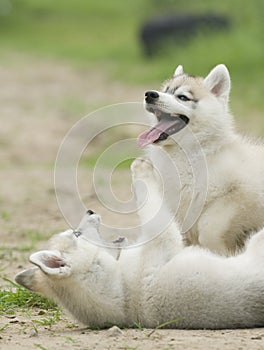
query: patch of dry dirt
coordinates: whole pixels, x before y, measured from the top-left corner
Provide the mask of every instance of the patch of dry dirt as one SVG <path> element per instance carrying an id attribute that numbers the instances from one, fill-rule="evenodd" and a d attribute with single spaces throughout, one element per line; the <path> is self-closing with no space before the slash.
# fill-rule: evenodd
<path id="1" fill-rule="evenodd" d="M 129 87 L 122 83 L 110 81 L 107 76 L 93 70 L 81 71 L 75 70 L 66 65 L 48 61 L 41 61 L 27 57 L 14 55 L 3 61 L 0 70 L 1 83 L 0 100 L 0 116 L 1 120 L 0 137 L 0 181 L 1 185 L 0 202 L 0 274 L 12 280 L 16 273 L 29 266 L 27 259 L 32 249 L 39 249 L 45 245 L 45 241 L 55 232 L 64 230 L 67 226 L 56 202 L 53 180 L 53 167 L 58 148 L 65 134 L 78 119 L 98 107 L 109 104 L 128 101 L 127 92 L 129 90 L 129 101 L 140 101 L 145 87 Z M 32 320 L 40 318 L 39 311 L 30 310 L 30 313 L 18 313 L 15 318 L 0 316 L 0 349 L 20 350 L 25 349 L 144 349 L 148 350 L 153 349 L 263 349 L 264 329 L 211 331 L 158 330 L 149 336 L 150 330 L 129 329 L 120 331 L 111 329 L 96 331 L 86 329 L 79 325 L 74 324 L 70 317 L 63 315 L 61 320 L 52 326 L 34 326 Z M 98 202 L 91 185 L 86 194 L 90 207 L 100 212 L 105 220 L 113 220 L 112 214 Z M 131 195 L 129 183 L 124 181 L 126 169 L 119 172 L 117 192 L 126 197 Z M 84 182 L 91 176 L 91 170 L 82 168 L 79 173 Z M 119 224 L 128 225 L 137 218 L 119 217 Z M 5 288 L 6 283 L 0 279 L 0 287 Z M 33 240 L 37 235 L 38 239 Z"/>

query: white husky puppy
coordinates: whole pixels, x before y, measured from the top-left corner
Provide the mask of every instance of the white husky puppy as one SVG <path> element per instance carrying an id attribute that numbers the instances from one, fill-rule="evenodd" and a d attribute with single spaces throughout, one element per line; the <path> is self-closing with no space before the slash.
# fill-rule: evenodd
<path id="1" fill-rule="evenodd" d="M 187 245 L 194 244 L 200 245 L 220 254 L 227 255 L 236 253 L 244 246 L 245 240 L 253 231 L 257 231 L 264 226 L 264 146 L 243 138 L 234 131 L 233 119 L 228 110 L 228 103 L 230 88 L 230 78 L 227 68 L 223 65 L 217 65 L 206 78 L 190 76 L 184 73 L 182 66 L 178 66 L 173 77 L 164 83 L 161 91 L 147 91 L 145 95 L 145 107 L 150 113 L 151 122 L 153 127 L 139 136 L 138 144 L 143 147 L 148 145 L 147 153 L 154 166 L 160 173 L 163 181 L 165 201 L 174 213 L 181 227 Z"/>
<path id="2" fill-rule="evenodd" d="M 100 217 L 89 210 L 77 231 L 68 230 L 53 237 L 50 242 L 49 249 L 31 254 L 30 261 L 38 267 L 23 271 L 16 276 L 16 281 L 31 290 L 56 300 L 81 322 L 91 327 L 107 327 L 114 324 L 124 327 L 130 327 L 139 322 L 144 327 L 154 327 L 170 321 L 165 327 L 194 329 L 203 328 L 213 329 L 264 326 L 264 231 L 259 232 L 250 239 L 243 253 L 234 257 L 221 257 L 199 247 L 183 247 L 179 231 L 173 223 L 165 229 L 162 234 L 144 245 L 123 249 L 118 260 L 106 249 L 90 243 L 87 239 L 90 230 L 93 236 L 98 229 Z M 161 200 L 151 164 L 139 159 L 134 162 L 132 169 L 136 193 L 140 206 L 142 194 L 139 180 L 146 182 L 150 195 L 140 213 L 145 222 L 149 220 Z M 159 216 L 168 217 L 165 206 L 161 206 Z M 148 229 L 154 228 L 147 224 L 144 234 L 149 235 Z"/>

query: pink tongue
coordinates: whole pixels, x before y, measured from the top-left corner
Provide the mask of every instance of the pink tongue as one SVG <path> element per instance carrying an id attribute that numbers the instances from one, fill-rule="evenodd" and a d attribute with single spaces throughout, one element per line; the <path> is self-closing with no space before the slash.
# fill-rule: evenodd
<path id="1" fill-rule="evenodd" d="M 151 144 L 159 138 L 161 134 L 167 130 L 169 128 L 177 122 L 174 120 L 162 119 L 156 126 L 140 134 L 137 139 L 137 143 L 140 147 L 144 147 L 150 144 Z"/>

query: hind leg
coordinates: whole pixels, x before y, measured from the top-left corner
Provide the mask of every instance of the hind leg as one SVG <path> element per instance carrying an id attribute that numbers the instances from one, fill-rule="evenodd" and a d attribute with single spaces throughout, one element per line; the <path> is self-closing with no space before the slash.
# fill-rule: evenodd
<path id="1" fill-rule="evenodd" d="M 165 232 L 168 242 L 171 238 L 176 246 L 182 247 L 182 239 L 177 225 L 173 216 L 170 212 L 166 205 L 162 191 L 162 184 L 159 175 L 154 168 L 151 162 L 148 159 L 138 158 L 132 163 L 131 168 L 134 192 L 137 200 L 137 208 L 141 223 L 141 229 L 145 239 L 151 239 Z"/>

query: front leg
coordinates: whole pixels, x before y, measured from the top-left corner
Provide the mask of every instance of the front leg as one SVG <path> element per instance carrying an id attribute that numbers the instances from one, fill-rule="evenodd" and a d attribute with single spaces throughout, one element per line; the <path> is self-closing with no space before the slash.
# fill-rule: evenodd
<path id="1" fill-rule="evenodd" d="M 138 215 L 139 215 L 142 225 L 149 221 L 156 216 L 160 208 L 162 201 L 162 186 L 159 176 L 155 170 L 150 160 L 142 158 L 138 158 L 131 164 L 131 169 L 134 193 L 136 197 Z"/>
<path id="2" fill-rule="evenodd" d="M 164 237 L 166 236 L 165 242 L 173 241 L 173 246 L 182 247 L 182 239 L 178 227 L 172 214 L 169 210 L 165 202 L 161 178 L 153 166 L 150 160 L 141 158 L 138 158 L 132 163 L 131 168 L 134 192 L 137 200 L 137 204 L 138 214 L 140 218 L 143 236 L 140 240 L 149 240 L 159 236 L 164 244 Z"/>
<path id="3" fill-rule="evenodd" d="M 201 216 L 198 223 L 198 241 L 201 246 L 209 249 L 215 253 L 228 256 L 235 254 L 242 248 L 241 242 L 239 245 L 239 235 L 243 235 L 243 233 L 239 226 L 239 207 L 232 201 L 227 198 L 220 198 L 212 203 Z"/>

